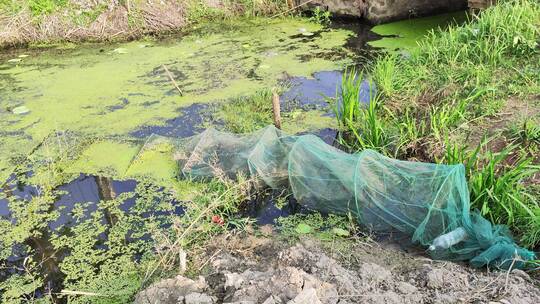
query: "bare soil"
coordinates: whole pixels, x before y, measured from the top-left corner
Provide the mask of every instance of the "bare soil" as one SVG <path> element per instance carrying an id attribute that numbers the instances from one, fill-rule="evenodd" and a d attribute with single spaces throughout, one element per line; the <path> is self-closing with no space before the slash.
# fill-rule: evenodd
<path id="1" fill-rule="evenodd" d="M 432 260 L 421 255 L 408 253 L 398 248 L 373 242 L 349 241 L 323 242 L 308 238 L 289 245 L 274 235 L 263 237 L 243 234 L 219 238 L 213 241 L 204 257 L 200 259 L 205 269 L 198 278 L 188 278 L 181 275 L 155 283 L 136 296 L 135 303 L 265 303 L 313 304 L 322 303 L 459 303 L 540 303 L 540 290 L 537 282 L 524 271 L 516 270 L 509 272 L 477 270 L 462 264 Z"/>

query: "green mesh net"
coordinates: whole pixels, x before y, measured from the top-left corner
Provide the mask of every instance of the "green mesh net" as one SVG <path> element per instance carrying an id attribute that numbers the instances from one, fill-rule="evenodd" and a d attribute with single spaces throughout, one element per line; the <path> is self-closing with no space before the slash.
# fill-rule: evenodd
<path id="1" fill-rule="evenodd" d="M 410 236 L 412 242 L 428 247 L 433 258 L 451 260 L 468 260 L 475 268 L 489 265 L 504 268 L 525 266 L 526 262 L 535 258 L 533 253 L 516 245 L 505 226 L 493 225 L 476 212 L 471 213 L 469 194 L 463 165 L 444 165 L 402 161 L 386 157 L 372 150 L 366 150 L 356 154 L 346 153 L 327 144 L 314 135 L 290 136 L 272 126 L 263 129 L 248 135 L 236 135 L 211 129 L 193 137 L 174 142 L 175 158 L 178 162 L 181 178 L 211 178 L 221 175 L 233 178 L 240 174 L 248 176 L 271 188 L 289 188 L 299 203 L 311 209 L 325 213 L 352 214 L 360 224 L 375 232 L 399 232 Z M 152 147 L 152 139 L 148 144 Z"/>

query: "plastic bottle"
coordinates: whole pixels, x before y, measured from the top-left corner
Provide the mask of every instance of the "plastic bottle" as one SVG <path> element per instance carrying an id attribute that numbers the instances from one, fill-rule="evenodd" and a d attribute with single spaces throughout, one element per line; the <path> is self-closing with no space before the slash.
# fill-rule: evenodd
<path id="1" fill-rule="evenodd" d="M 448 233 L 441 235 L 434 239 L 432 245 L 427 248 L 431 251 L 443 249 L 447 249 L 454 245 L 455 245 L 465 240 L 468 236 L 466 230 L 462 227 L 458 227 L 458 228 Z"/>

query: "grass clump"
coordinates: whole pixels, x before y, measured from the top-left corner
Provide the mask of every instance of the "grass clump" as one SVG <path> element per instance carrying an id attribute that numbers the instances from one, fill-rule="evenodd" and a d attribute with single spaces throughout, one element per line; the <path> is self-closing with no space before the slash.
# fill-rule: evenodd
<path id="1" fill-rule="evenodd" d="M 272 123 L 273 108 L 272 107 L 272 90 L 262 90 L 249 97 L 239 97 L 224 105 L 221 110 L 219 116 L 225 123 L 226 130 L 236 133 L 249 133 L 264 127 Z"/>
<path id="2" fill-rule="evenodd" d="M 331 12 L 327 10 L 322 10 L 318 5 L 312 12 L 312 16 L 310 17 L 310 21 L 320 24 L 327 25 L 331 23 Z"/>
<path id="3" fill-rule="evenodd" d="M 344 111 L 337 117 L 344 131 L 341 142 L 352 151 L 370 148 L 401 159 L 448 163 L 462 163 L 466 164 L 472 206 L 493 222 L 506 224 L 521 237 L 524 245 L 531 247 L 540 244 L 540 210 L 537 190 L 539 170 L 537 118 L 520 120 L 520 111 L 525 110 L 524 116 L 540 112 L 540 106 L 534 100 L 540 86 L 540 79 L 532 72 L 540 69 L 540 53 L 537 48 L 540 37 L 540 3 L 529 0 L 502 1 L 461 26 L 450 26 L 447 30 L 432 32 L 408 55 L 384 54 L 368 68 L 368 73 L 377 85 L 378 91 L 371 99 L 370 107 L 360 107 L 355 93 L 360 89 L 360 83 L 351 81 L 350 72 L 344 75 L 343 88 L 338 97 L 343 99 Z M 483 135 L 493 139 L 482 140 Z"/>

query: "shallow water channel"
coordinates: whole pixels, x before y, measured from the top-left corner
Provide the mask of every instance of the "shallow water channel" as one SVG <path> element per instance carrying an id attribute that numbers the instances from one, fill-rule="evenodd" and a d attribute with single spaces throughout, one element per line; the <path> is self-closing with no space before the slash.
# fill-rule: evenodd
<path id="1" fill-rule="evenodd" d="M 139 287 L 138 265 L 148 259 L 154 232 L 171 226 L 175 216 L 183 216 L 185 209 L 184 201 L 191 186 L 177 181 L 176 163 L 159 151 L 142 157 L 139 153 L 147 138 L 154 135 L 181 138 L 196 134 L 209 127 L 227 129 L 219 112 L 231 99 L 275 87 L 281 88 L 282 111 L 296 113 L 284 117 L 284 130 L 291 133 L 315 133 L 331 144 L 336 134 L 335 119 L 325 97 L 334 96 L 341 80 L 342 70 L 349 66 L 361 66 L 368 61 L 373 50 L 366 42 L 381 38 L 366 24 L 337 22 L 326 27 L 300 19 L 257 19 L 198 28 L 188 35 L 115 44 L 61 45 L 44 49 L 16 49 L 0 54 L 0 181 L 4 181 L 0 193 L 0 231 L 4 236 L 0 245 L 0 294 L 4 300 L 41 298 L 54 302 L 62 302 L 57 293 L 62 289 L 103 291 L 125 290 L 127 296 Z M 290 200 L 278 208 L 269 196 L 250 203 L 242 215 L 254 218 L 258 224 L 272 224 L 276 218 L 305 210 Z M 370 88 L 363 85 L 360 102 L 368 102 Z M 52 197 L 42 198 L 48 187 L 54 189 Z M 403 37 L 407 48 L 414 37 Z M 439 18 L 444 25 L 449 18 Z M 432 28 L 440 24 L 431 20 Z"/>

